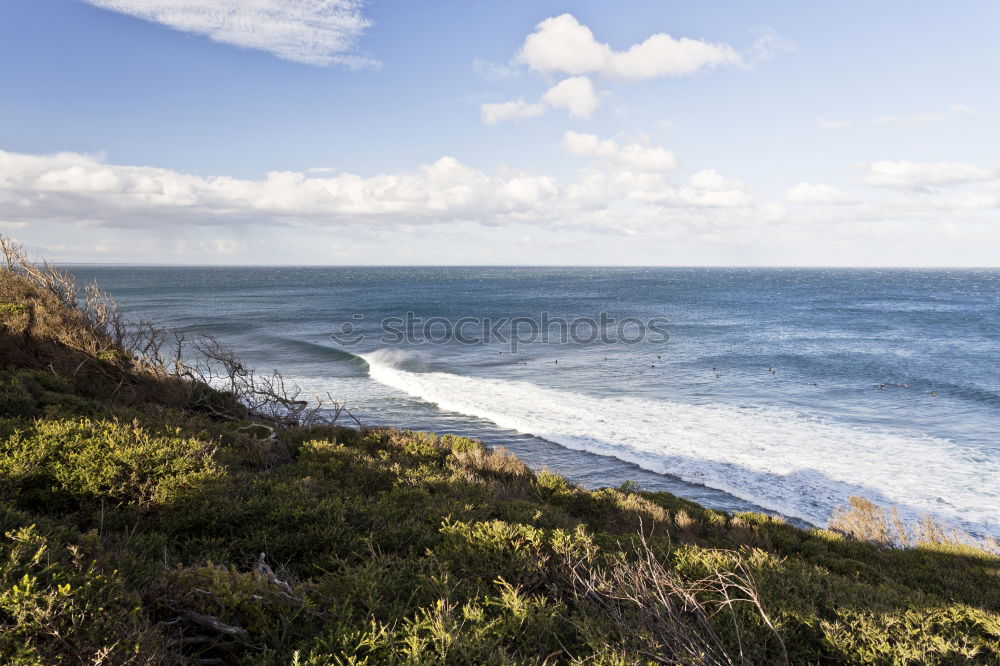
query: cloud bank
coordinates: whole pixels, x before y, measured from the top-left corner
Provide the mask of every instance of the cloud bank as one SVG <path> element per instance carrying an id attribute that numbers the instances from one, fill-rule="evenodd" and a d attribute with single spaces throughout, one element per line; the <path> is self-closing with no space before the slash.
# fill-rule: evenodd
<path id="1" fill-rule="evenodd" d="M 354 68 L 379 65 L 376 60 L 354 53 L 357 41 L 370 23 L 362 14 L 360 0 L 82 0 L 91 5 L 168 26 L 177 30 L 205 36 L 217 42 L 269 52 L 283 59 L 318 66 L 339 64 Z"/>
<path id="2" fill-rule="evenodd" d="M 562 135 L 562 149 L 580 161 L 574 177 L 563 181 L 547 174 L 501 166 L 489 173 L 447 156 L 415 168 L 367 176 L 326 170 L 274 171 L 256 179 L 198 175 L 166 168 L 115 164 L 96 156 L 76 153 L 37 155 L 0 151 L 0 228 L 99 227 L 196 234 L 195 228 L 292 227 L 327 230 L 363 227 L 369 231 L 426 228 L 533 226 L 542 229 L 656 238 L 668 233 L 676 238 L 751 238 L 776 224 L 792 230 L 835 228 L 846 234 L 862 225 L 883 225 L 918 220 L 952 224 L 992 222 L 1000 205 L 1000 170 L 958 162 L 881 161 L 861 166 L 861 187 L 852 192 L 832 184 L 803 182 L 789 188 L 783 197 L 795 215 L 778 204 L 759 199 L 745 183 L 707 167 L 684 176 L 675 153 L 646 139 L 630 140 L 568 131 Z"/>
<path id="3" fill-rule="evenodd" d="M 271 225 L 386 225 L 469 222 L 492 226 L 516 222 L 542 223 L 551 227 L 598 227 L 613 231 L 627 219 L 633 226 L 667 208 L 727 208 L 751 215 L 758 205 L 743 184 L 706 169 L 680 184 L 673 183 L 670 172 L 678 166 L 674 154 L 661 146 L 622 142 L 568 131 L 563 138 L 566 151 L 584 160 L 574 181 L 561 183 L 551 176 L 503 167 L 490 174 L 447 156 L 414 169 L 368 176 L 320 171 L 276 171 L 256 180 L 219 176 L 209 177 L 157 167 L 113 164 L 94 156 L 77 153 L 34 155 L 0 151 L 0 224 L 59 223 L 120 227 Z"/>

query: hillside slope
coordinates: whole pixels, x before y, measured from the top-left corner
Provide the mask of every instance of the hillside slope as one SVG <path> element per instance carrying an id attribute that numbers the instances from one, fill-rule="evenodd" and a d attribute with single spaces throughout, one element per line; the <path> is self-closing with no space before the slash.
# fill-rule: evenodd
<path id="1" fill-rule="evenodd" d="M 1000 663 L 1000 558 L 970 546 L 933 541 L 900 550 L 823 530 L 801 530 L 762 514 L 720 514 L 664 493 L 641 492 L 631 487 L 587 491 L 464 437 L 377 429 L 276 425 L 189 378 L 156 369 L 88 313 L 13 263 L 0 278 L 0 662 L 19 664 L 461 664 Z"/>

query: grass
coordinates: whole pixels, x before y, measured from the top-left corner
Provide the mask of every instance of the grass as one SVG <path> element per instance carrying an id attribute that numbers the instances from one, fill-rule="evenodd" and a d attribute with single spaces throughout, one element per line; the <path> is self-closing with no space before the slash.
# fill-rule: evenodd
<path id="1" fill-rule="evenodd" d="M 549 472 L 535 472 L 511 455 L 463 437 L 384 429 L 362 430 L 333 426 L 247 428 L 254 418 L 224 418 L 203 409 L 199 391 L 183 391 L 124 352 L 87 342 L 87 333 L 58 330 L 81 322 L 60 303 L 23 275 L 8 271 L 0 277 L 0 302 L 23 307 L 0 307 L 0 662 L 14 664 L 712 664 L 758 663 L 991 664 L 1000 662 L 1000 557 L 941 532 L 895 527 L 891 512 L 859 502 L 839 515 L 834 530 L 801 530 L 768 515 L 719 513 L 665 493 L 642 492 L 633 485 L 588 492 Z M 29 310 L 46 328 L 26 329 Z M 121 391 L 123 374 L 139 390 Z M 162 383 L 169 400 L 159 400 L 155 388 Z"/>

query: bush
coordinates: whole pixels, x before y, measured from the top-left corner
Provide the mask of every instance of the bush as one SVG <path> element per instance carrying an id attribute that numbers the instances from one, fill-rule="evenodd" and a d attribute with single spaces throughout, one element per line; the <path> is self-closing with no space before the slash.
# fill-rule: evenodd
<path id="1" fill-rule="evenodd" d="M 61 544 L 59 538 L 53 542 L 33 524 L 6 532 L 0 546 L 0 657 L 5 663 L 16 664 L 56 663 L 71 659 L 78 662 L 109 663 L 142 662 L 152 660 L 158 647 L 156 637 L 143 611 L 140 595 L 127 587 L 116 570 L 107 571 L 93 558 L 96 544 L 94 537 L 82 538 L 80 544 Z"/>
<path id="2" fill-rule="evenodd" d="M 214 461 L 212 445 L 201 440 L 185 437 L 179 432 L 157 435 L 136 423 L 81 418 L 39 420 L 13 431 L 0 444 L 0 490 L 7 499 L 22 508 L 47 511 L 70 511 L 83 504 L 104 501 L 141 508 L 168 502 L 178 493 L 218 477 L 222 471 Z"/>

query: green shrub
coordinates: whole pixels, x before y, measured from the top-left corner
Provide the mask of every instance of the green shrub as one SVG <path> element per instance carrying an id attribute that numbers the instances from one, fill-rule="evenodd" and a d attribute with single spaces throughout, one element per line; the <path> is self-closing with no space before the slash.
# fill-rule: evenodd
<path id="1" fill-rule="evenodd" d="M 0 302 L 0 315 L 19 314 L 23 313 L 28 309 L 25 305 L 16 303 Z"/>
<path id="2" fill-rule="evenodd" d="M 23 508 L 51 511 L 69 510 L 83 502 L 102 500 L 141 507 L 169 502 L 177 494 L 219 476 L 221 471 L 213 460 L 213 446 L 205 441 L 184 437 L 181 433 L 155 434 L 135 423 L 123 423 L 115 420 L 65 419 L 39 420 L 11 433 L 0 444 L 0 492 Z"/>
<path id="3" fill-rule="evenodd" d="M 22 369 L 10 371 L 0 371 L 0 417 L 11 417 L 30 418 L 44 414 L 54 416 L 62 414 L 67 416 L 92 415 L 101 412 L 101 407 L 95 403 L 75 394 L 69 382 L 64 378 L 49 372 Z"/>
<path id="4" fill-rule="evenodd" d="M 141 661 L 151 658 L 157 648 L 155 634 L 143 612 L 140 596 L 136 591 L 128 589 L 117 571 L 106 571 L 93 559 L 94 539 L 92 535 L 76 545 L 53 544 L 34 525 L 6 532 L 0 546 L 0 657 L 5 663 L 16 664 L 56 663 L 71 659 L 79 663 L 122 662 L 131 659 Z"/>

